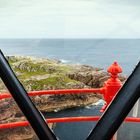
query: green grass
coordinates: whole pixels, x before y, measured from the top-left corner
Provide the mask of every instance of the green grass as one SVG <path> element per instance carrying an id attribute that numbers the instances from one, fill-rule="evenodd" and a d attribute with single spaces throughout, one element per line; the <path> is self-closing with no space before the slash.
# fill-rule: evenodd
<path id="1" fill-rule="evenodd" d="M 18 71 L 22 73 L 22 75 L 19 75 L 18 78 L 21 79 L 28 79 L 32 77 L 33 76 L 38 76 L 39 75 L 40 76 L 48 74 L 47 72 L 41 72 L 37 71 L 33 72 L 24 72 Z"/>
<path id="2" fill-rule="evenodd" d="M 73 83 L 77 83 L 77 81 L 73 80 L 72 80 L 66 76 L 61 74 L 62 75 L 54 75 L 45 79 L 37 80 L 33 80 L 23 81 L 23 84 L 26 86 L 30 85 L 32 90 L 41 90 L 45 88 L 46 86 L 46 88 L 49 87 L 52 89 L 61 88 L 66 88 L 66 84 L 71 82 Z"/>
<path id="3" fill-rule="evenodd" d="M 31 88 L 31 90 L 41 90 L 50 87 L 50 89 L 65 88 L 67 88 L 67 83 L 77 83 L 78 81 L 73 80 L 66 76 L 67 73 L 73 70 L 73 68 L 67 65 L 62 64 L 58 64 L 52 61 L 47 61 L 39 62 L 28 59 L 24 58 L 26 59 L 19 59 L 19 60 L 21 63 L 19 65 L 15 66 L 14 63 L 19 61 L 18 60 L 17 58 L 17 61 L 14 61 L 10 59 L 9 62 L 13 69 L 17 74 L 17 76 L 19 79 L 23 84 L 26 87 L 30 86 Z M 42 79 L 44 74 L 46 76 L 48 73 L 48 77 L 43 79 Z M 38 79 L 37 81 L 36 76 L 40 76 L 41 78 L 39 81 Z M 21 66 L 22 63 L 22 68 Z M 34 77 L 33 79 L 31 78 Z M 23 64 L 22 62 L 23 60 Z"/>

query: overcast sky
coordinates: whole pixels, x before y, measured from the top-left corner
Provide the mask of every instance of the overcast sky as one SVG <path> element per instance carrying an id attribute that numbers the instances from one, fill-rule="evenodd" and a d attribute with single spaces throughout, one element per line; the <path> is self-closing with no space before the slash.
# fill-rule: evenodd
<path id="1" fill-rule="evenodd" d="M 0 0 L 0 38 L 140 38 L 140 1 L 138 0 L 123 0 Z"/>

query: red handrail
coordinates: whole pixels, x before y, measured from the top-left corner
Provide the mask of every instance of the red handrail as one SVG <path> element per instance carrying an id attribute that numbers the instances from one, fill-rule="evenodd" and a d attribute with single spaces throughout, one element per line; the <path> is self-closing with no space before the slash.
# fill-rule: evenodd
<path id="1" fill-rule="evenodd" d="M 91 121 L 98 121 L 100 118 L 100 116 L 86 117 L 86 116 L 84 117 L 72 117 L 58 118 L 54 118 L 46 119 L 46 122 L 49 123 L 53 123 L 68 122 L 76 122 Z M 24 121 L 20 122 L 13 122 L 4 124 L 0 124 L 0 129 L 14 128 L 19 127 L 28 126 L 30 125 L 28 121 Z M 140 124 L 140 118 L 136 118 L 128 117 L 125 119 L 125 122 L 139 122 Z"/>
<path id="2" fill-rule="evenodd" d="M 85 93 L 92 93 L 92 92 L 96 93 L 100 93 L 101 95 L 102 91 L 102 88 L 95 88 L 97 89 L 91 88 L 93 89 L 68 89 L 54 90 L 50 90 L 38 91 L 34 91 L 28 92 L 29 97 L 30 96 L 43 95 L 47 94 L 45 95 L 50 94 L 65 94 L 68 93 L 66 94 L 70 93 L 74 94 Z M 12 97 L 11 94 L 7 93 L 1 93 L 0 95 L 0 99 L 11 98 Z"/>

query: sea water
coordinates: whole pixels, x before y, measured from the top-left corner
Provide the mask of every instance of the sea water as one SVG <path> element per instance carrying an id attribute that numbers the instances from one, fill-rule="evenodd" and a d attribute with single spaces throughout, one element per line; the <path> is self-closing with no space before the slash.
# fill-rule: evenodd
<path id="1" fill-rule="evenodd" d="M 58 59 L 62 61 L 63 63 L 84 64 L 90 65 L 103 68 L 105 69 L 113 63 L 113 61 L 118 61 L 119 63 L 123 68 L 123 74 L 129 75 L 136 65 L 140 59 L 140 39 L 1 39 L 0 42 L 0 47 L 6 55 L 19 55 L 32 56 L 49 58 Z"/>

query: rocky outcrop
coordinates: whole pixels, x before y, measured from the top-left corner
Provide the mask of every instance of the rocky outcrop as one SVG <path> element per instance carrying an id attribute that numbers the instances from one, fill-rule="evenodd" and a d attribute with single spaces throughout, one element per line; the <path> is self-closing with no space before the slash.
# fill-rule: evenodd
<path id="1" fill-rule="evenodd" d="M 103 86 L 102 85 L 100 81 L 104 80 L 102 79 L 104 78 L 108 79 L 109 77 L 108 73 L 107 73 L 103 71 L 97 71 L 91 70 L 93 71 L 78 72 L 69 73 L 68 75 L 70 78 L 81 82 L 88 86 L 96 88 L 99 87 Z"/>
<path id="2" fill-rule="evenodd" d="M 75 69 L 75 70 L 67 74 L 69 78 L 70 78 L 74 80 L 79 81 L 90 87 L 94 88 L 98 88 L 103 86 L 105 81 L 107 81 L 110 77 L 109 73 L 106 72 L 102 69 L 98 68 L 94 68 L 90 66 L 86 66 L 82 65 L 83 66 L 77 66 L 75 67 L 80 67 L 79 69 Z M 124 82 L 126 79 L 127 78 L 121 75 L 119 75 L 119 80 L 120 78 L 121 82 Z"/>

